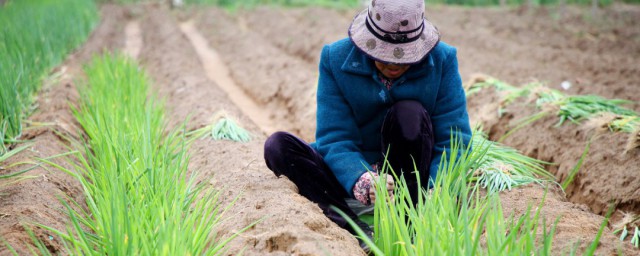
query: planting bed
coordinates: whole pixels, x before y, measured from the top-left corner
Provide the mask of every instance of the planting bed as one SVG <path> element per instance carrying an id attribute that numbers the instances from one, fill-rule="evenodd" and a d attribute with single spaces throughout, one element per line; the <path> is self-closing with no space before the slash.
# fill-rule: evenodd
<path id="1" fill-rule="evenodd" d="M 150 5 L 121 7 L 108 5 L 101 8 L 101 22 L 85 46 L 65 63 L 66 75 L 52 87 L 47 87 L 39 97 L 39 111 L 29 120 L 53 123 L 57 125 L 26 130 L 26 136 L 35 140 L 33 149 L 9 161 L 25 161 L 32 155 L 44 157 L 65 152 L 65 141 L 53 131 L 76 138 L 82 136 L 67 106 L 67 101 L 76 102 L 73 81 L 82 77 L 79 67 L 105 48 L 132 51 L 152 78 L 154 88 L 166 101 L 171 128 L 187 120 L 187 129 L 192 130 L 211 124 L 216 113 L 222 109 L 253 134 L 253 141 L 246 143 L 200 139 L 191 148 L 190 172 L 197 172 L 198 181 L 224 190 L 222 204 L 234 203 L 218 231 L 218 236 L 227 237 L 258 220 L 262 220 L 231 242 L 228 254 L 263 255 L 363 255 L 354 238 L 324 217 L 319 208 L 296 193 L 297 188 L 285 178 L 276 178 L 265 166 L 261 152 L 268 130 L 288 130 L 309 141 L 313 140 L 315 121 L 315 93 L 318 56 L 322 45 L 345 36 L 352 12 L 317 9 L 284 9 L 262 8 L 230 14 L 218 8 L 199 8 L 173 12 L 164 6 Z M 608 97 L 639 100 L 640 69 L 632 62 L 640 56 L 640 27 L 637 19 L 640 7 L 614 6 L 606 10 L 602 20 L 584 21 L 581 14 L 587 10 L 568 9 L 567 16 L 560 21 L 552 20 L 549 11 L 539 11 L 435 7 L 427 15 L 442 30 L 443 40 L 459 48 L 459 58 L 463 80 L 468 80 L 473 73 L 483 72 L 514 83 L 536 79 L 549 81 L 552 87 L 567 79 L 574 84 L 569 93 L 593 93 Z M 548 225 L 561 215 L 553 245 L 554 254 L 568 251 L 576 241 L 583 250 L 595 237 L 609 198 L 617 200 L 622 210 L 639 212 L 640 182 L 633 174 L 638 172 L 637 150 L 622 154 L 627 135 L 606 134 L 595 141 L 582 171 L 567 191 L 570 202 L 560 190 L 551 187 L 542 211 Z M 61 229 L 67 222 L 55 195 L 66 195 L 82 201 L 81 189 L 75 180 L 52 169 L 32 172 L 38 177 L 7 188 L 0 204 L 0 234 L 21 252 L 28 252 L 20 243 L 29 240 L 19 222 L 33 221 Z M 559 179 L 563 179 L 582 153 L 589 131 L 583 127 L 569 124 L 554 129 L 555 119 L 547 118 L 517 132 L 504 141 L 529 155 L 559 164 L 549 168 Z M 483 122 L 493 139 L 505 133 L 509 122 L 532 113 L 529 107 L 517 105 L 508 108 L 509 113 L 500 120 L 497 116 L 496 94 L 487 91 L 470 98 L 469 110 L 474 122 Z M 520 216 L 527 208 L 527 204 L 539 204 L 545 189 L 534 184 L 501 194 L 505 214 Z M 229 98 L 217 83 L 240 88 L 249 100 L 270 116 L 272 128 L 253 123 L 252 114 Z M 618 248 L 628 256 L 639 252 L 628 243 L 621 244 L 607 227 L 596 253 L 605 255 L 617 253 Z M 228 69 L 232 81 L 212 81 L 209 64 L 215 62 L 214 49 Z M 60 249 L 59 240 L 49 240 L 47 232 L 38 229 L 38 236 L 47 242 L 52 253 Z M 192 44 L 201 35 L 210 45 Z M 526 33 L 525 29 L 533 29 L 537 33 Z M 126 24 L 130 26 L 125 37 Z"/>
<path id="2" fill-rule="evenodd" d="M 3 166 L 26 161 L 35 162 L 34 157 L 44 158 L 68 152 L 69 143 L 65 137 L 79 138 L 82 134 L 69 107 L 69 102 L 76 102 L 78 97 L 75 83 L 82 73 L 82 65 L 102 51 L 120 49 L 124 44 L 124 22 L 127 12 L 122 6 L 104 5 L 101 9 L 101 22 L 96 28 L 84 46 L 66 60 L 64 64 L 54 70 L 56 78 L 48 80 L 41 91 L 36 103 L 39 109 L 28 119 L 35 124 L 25 128 L 22 139 L 32 140 L 32 147 L 9 159 Z M 67 197 L 82 202 L 84 197 L 79 183 L 73 178 L 55 169 L 49 168 L 37 168 L 26 174 L 34 177 L 1 190 L 0 211 L 0 236 L 16 247 L 20 255 L 25 255 L 29 252 L 23 244 L 29 242 L 30 238 L 23 228 L 24 223 L 38 223 L 63 230 L 68 223 L 63 205 L 59 201 L 59 197 Z M 36 229 L 35 233 L 54 254 L 62 249 L 61 241 L 42 229 Z M 3 174 L 18 171 L 30 166 L 30 164 L 0 170 Z M 4 243 L 0 248 L 0 255 L 9 255 Z M 57 158 L 52 161 L 68 167 L 64 160 Z M 38 123 L 45 125 L 34 125 Z"/>
<path id="3" fill-rule="evenodd" d="M 559 19 L 556 8 L 544 8 L 534 11 L 524 9 L 508 11 L 497 9 L 485 9 L 479 10 L 443 7 L 437 7 L 428 14 L 441 30 L 443 40 L 459 48 L 460 70 L 464 81 L 468 81 L 474 73 L 485 73 L 510 83 L 517 84 L 539 81 L 547 82 L 550 88 L 561 89 L 560 84 L 564 81 L 570 82 L 572 86 L 568 93 L 573 94 L 594 94 L 609 98 L 625 99 L 640 103 L 640 67 L 637 63 L 637 57 L 640 53 L 640 11 L 637 6 L 621 5 L 613 5 L 596 17 L 590 17 L 587 9 L 567 8 L 564 17 Z M 631 107 L 640 110 L 640 104 Z"/>

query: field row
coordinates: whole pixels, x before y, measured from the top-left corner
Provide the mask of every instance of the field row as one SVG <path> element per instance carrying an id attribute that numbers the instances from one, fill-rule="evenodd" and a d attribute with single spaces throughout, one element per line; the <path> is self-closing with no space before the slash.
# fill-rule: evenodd
<path id="1" fill-rule="evenodd" d="M 297 194 L 297 189 L 289 180 L 276 178 L 264 165 L 261 154 L 265 131 L 212 80 L 199 47 L 215 48 L 228 66 L 234 81 L 254 103 L 271 114 L 270 119 L 282 121 L 276 129 L 293 131 L 311 141 L 313 128 L 316 55 L 310 54 L 333 36 L 341 35 L 334 28 L 349 21 L 342 13 L 324 9 L 301 9 L 284 12 L 263 9 L 232 15 L 214 7 L 178 13 L 177 17 L 192 17 L 189 21 L 176 19 L 168 9 L 157 5 L 118 6 L 104 5 L 101 11 L 103 19 L 85 46 L 65 63 L 69 70 L 63 70 L 58 80 L 46 80 L 57 85 L 43 91 L 38 101 L 43 103 L 30 122 L 46 122 L 54 125 L 31 129 L 24 134 L 34 144 L 7 162 L 9 173 L 30 166 L 29 179 L 1 188 L 5 200 L 0 212 L 8 221 L 0 225 L 0 234 L 11 246 L 3 250 L 20 254 L 28 253 L 27 243 L 34 240 L 39 254 L 216 254 L 220 248 L 228 253 L 273 254 L 283 253 L 353 255 L 361 254 L 354 238 L 325 218 L 316 206 Z M 581 210 L 564 200 L 540 161 L 522 155 L 513 149 L 492 143 L 477 131 L 473 149 L 469 151 L 457 144 L 450 145 L 462 153 L 448 156 L 449 165 L 442 170 L 433 193 L 424 193 L 416 208 L 406 199 L 401 180 L 395 201 L 380 196 L 374 221 L 376 241 L 370 244 L 378 255 L 460 254 L 552 254 L 573 252 L 592 253 L 634 252 L 629 243 L 618 249 L 617 240 L 603 218 Z M 549 90 L 511 87 L 496 80 L 485 80 L 483 85 L 509 92 L 506 98 L 497 99 L 485 89 L 470 97 L 470 107 L 488 102 L 487 107 L 513 119 L 520 113 L 532 113 L 528 105 L 517 106 L 526 111 L 518 112 L 508 103 L 520 96 L 535 95 L 542 111 L 533 113 L 557 114 L 569 121 L 577 122 L 607 110 L 616 116 L 606 122 L 607 128 L 637 133 L 638 115 L 634 111 L 620 108 L 617 101 L 569 96 Z M 257 32 L 256 27 L 260 22 L 273 24 L 272 29 L 291 23 L 317 25 L 328 32 L 307 35 L 308 45 L 287 42 L 286 37 L 269 37 L 268 30 Z M 527 133 L 526 125 L 548 123 L 552 116 L 532 115 L 522 123 L 511 125 L 512 130 L 498 130 L 505 120 L 484 115 L 490 138 L 503 135 L 507 144 L 512 145 L 520 133 Z M 561 171 L 552 170 L 567 191 L 575 191 L 591 179 L 588 173 L 567 171 L 565 162 L 560 164 Z M 90 57 L 106 48 L 135 53 L 136 61 L 108 53 L 102 57 Z M 633 197 L 618 197 L 621 209 L 637 210 Z M 48 101 L 61 94 L 72 95 L 57 99 L 56 114 L 48 113 Z M 623 238 L 637 242 L 640 233 L 628 228 Z M 326 24 L 307 17 L 310 13 L 333 18 Z M 305 34 L 299 26 L 292 26 L 284 35 Z M 133 41 L 140 41 L 139 49 L 130 52 L 125 49 Z M 140 39 L 132 38 L 136 33 L 126 33 L 130 27 L 139 32 Z M 195 39 L 200 32 L 205 44 L 198 46 Z M 632 136 L 627 151 L 637 150 Z M 561 148 L 556 141 L 549 140 L 549 148 Z M 535 151 L 542 156 L 550 152 L 538 147 Z M 601 152 L 603 147 L 593 144 L 590 150 Z M 33 200 L 28 207 L 20 206 L 24 200 Z M 589 170 L 599 170 L 585 160 Z M 588 103 L 578 107 L 564 103 Z M 186 24 L 196 24 L 189 33 Z M 41 194 L 56 194 L 50 197 L 38 198 Z M 607 195 L 618 196 L 610 191 L 602 191 Z M 535 156 L 546 161 L 558 160 Z M 629 176 L 619 179 L 629 183 Z M 64 201 L 55 197 L 64 194 Z M 82 73 L 80 67 L 89 64 Z"/>

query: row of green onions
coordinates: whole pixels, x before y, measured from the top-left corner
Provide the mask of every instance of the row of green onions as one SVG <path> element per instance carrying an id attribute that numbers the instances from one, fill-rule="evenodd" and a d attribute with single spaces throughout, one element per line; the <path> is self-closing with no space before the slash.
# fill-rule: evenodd
<path id="1" fill-rule="evenodd" d="M 470 96 L 485 88 L 494 88 L 503 95 L 499 110 L 499 114 L 503 113 L 503 108 L 517 99 L 528 97 L 532 98 L 540 112 L 528 118 L 523 119 L 523 123 L 528 123 L 536 120 L 548 113 L 554 112 L 559 118 L 558 126 L 567 121 L 575 123 L 580 123 L 586 120 L 598 118 L 604 115 L 609 115 L 613 116 L 607 120 L 605 126 L 611 131 L 635 132 L 640 130 L 640 115 L 636 112 L 622 106 L 633 103 L 631 101 L 616 99 L 608 99 L 594 95 L 567 95 L 557 90 L 551 89 L 546 87 L 540 83 L 532 83 L 519 87 L 514 86 L 494 78 L 488 77 L 470 85 L 467 91 L 467 95 Z"/>
<path id="2" fill-rule="evenodd" d="M 403 177 L 395 177 L 397 184 L 393 200 L 388 196 L 383 181 L 376 186 L 377 192 L 374 215 L 374 241 L 364 238 L 375 255 L 550 255 L 556 224 L 547 225 L 541 215 L 541 205 L 534 210 L 531 206 L 520 216 L 504 216 L 498 193 L 480 193 L 483 186 L 482 179 L 473 174 L 480 167 L 487 169 L 494 164 L 525 167 L 518 172 L 526 182 L 517 182 L 513 185 L 521 185 L 532 182 L 541 182 L 534 173 L 540 173 L 545 177 L 549 177 L 549 173 L 541 172 L 536 161 L 531 162 L 525 157 L 517 157 L 509 150 L 486 140 L 482 135 L 476 133 L 473 140 L 476 144 L 471 148 L 454 141 L 451 146 L 451 152 L 461 152 L 443 157 L 439 173 L 431 190 L 422 190 L 417 199 L 412 200 Z M 486 186 L 490 190 L 500 190 L 501 186 Z M 479 176 L 492 174 L 485 170 Z M 391 166 L 385 165 L 383 170 L 391 170 Z M 500 156 L 501 152 L 507 152 L 508 156 Z M 509 172 L 514 172 L 514 168 L 509 168 Z"/>
<path id="3" fill-rule="evenodd" d="M 504 107 L 518 99 L 527 97 L 533 101 L 540 112 L 526 118 L 513 130 L 503 136 L 503 138 L 509 135 L 514 131 L 550 113 L 554 113 L 559 117 L 558 126 L 567 121 L 578 124 L 586 120 L 598 122 L 594 124 L 612 132 L 621 132 L 632 133 L 627 150 L 640 146 L 640 115 L 636 112 L 621 106 L 633 102 L 616 99 L 607 99 L 593 95 L 566 95 L 559 91 L 547 88 L 543 84 L 535 82 L 519 87 L 514 86 L 493 78 L 483 78 L 467 87 L 467 95 L 470 96 L 486 88 L 493 88 L 502 95 L 499 111 L 500 116 L 504 111 Z M 636 229 L 630 241 L 635 247 L 639 247 L 640 235 L 636 225 Z M 624 240 L 630 233 L 626 226 L 616 231 L 621 233 L 620 239 Z M 588 144 L 582 157 L 579 161 L 578 167 L 590 149 Z M 572 179 L 570 178 L 561 185 L 564 189 Z M 570 177 L 574 177 L 578 169 L 571 171 Z M 504 184 L 498 183 L 492 186 L 505 186 Z M 485 181 L 484 186 L 490 186 Z"/>
<path id="4" fill-rule="evenodd" d="M 87 210 L 79 206 L 84 203 L 68 205 L 72 226 L 63 231 L 46 227 L 64 242 L 68 254 L 85 255 L 214 255 L 222 252 L 226 243 L 233 237 L 218 242 L 215 231 L 222 218 L 224 211 L 218 203 L 219 192 L 205 184 L 196 185 L 195 174 L 187 171 L 189 156 L 187 152 L 189 140 L 183 127 L 167 133 L 163 105 L 150 90 L 148 78 L 143 70 L 130 60 L 120 56 L 106 55 L 96 59 L 85 69 L 87 85 L 79 87 L 81 98 L 75 113 L 87 136 L 83 152 L 77 153 L 74 171 L 49 163 L 77 178 L 85 191 Z M 37 243 L 38 254 L 50 254 L 42 243 Z"/>
<path id="5" fill-rule="evenodd" d="M 22 127 L 21 122 L 29 112 L 33 111 L 32 100 L 42 81 L 48 74 L 52 68 L 60 64 L 71 51 L 85 41 L 98 19 L 98 13 L 94 0 L 9 0 L 0 9 L 0 62 L 0 141 L 0 156 L 7 151 L 5 144 L 16 142 L 22 133 Z"/>
<path id="6" fill-rule="evenodd" d="M 525 185 L 531 183 L 541 184 L 546 181 L 547 182 L 553 181 L 555 177 L 544 169 L 543 165 L 548 165 L 549 163 L 526 156 L 514 149 L 496 142 L 488 140 L 487 135 L 478 129 L 475 129 L 472 144 L 474 148 L 470 153 L 473 155 L 480 155 L 477 165 L 473 170 L 472 176 L 467 179 L 472 182 L 476 182 L 486 189 L 490 192 L 498 192 L 511 189 L 513 187 Z"/>
<path id="7" fill-rule="evenodd" d="M 519 216 L 504 216 L 499 194 L 492 192 L 492 186 L 487 186 L 488 193 L 482 193 L 483 183 L 474 178 L 478 168 L 496 163 L 510 166 L 508 172 L 513 172 L 513 166 L 525 166 L 520 172 L 527 178 L 544 185 L 545 179 L 551 177 L 547 172 L 539 172 L 539 161 L 525 157 L 518 157 L 516 152 L 506 147 L 486 140 L 485 136 L 479 132 L 474 132 L 473 146 L 465 146 L 453 137 L 450 147 L 452 154 L 443 156 L 438 175 L 430 190 L 423 189 L 416 200 L 411 198 L 404 177 L 395 177 L 396 183 L 394 198 L 390 198 L 386 190 L 386 180 L 379 180 L 376 184 L 376 198 L 373 222 L 374 230 L 373 240 L 369 239 L 354 222 L 347 218 L 349 222 L 369 246 L 374 255 L 552 255 L 553 240 L 561 215 L 552 223 L 547 223 L 541 212 L 546 198 L 546 191 L 538 206 L 531 205 Z M 583 255 L 594 255 L 613 209 L 611 208 L 594 239 L 586 249 Z M 578 246 L 563 249 L 569 249 L 571 255 L 577 255 Z M 386 163 L 383 167 L 383 172 L 392 172 L 392 168 Z M 502 151 L 511 156 L 500 155 Z M 420 181 L 419 172 L 410 175 L 417 175 Z M 636 243 L 638 239 L 634 237 L 632 241 Z"/>

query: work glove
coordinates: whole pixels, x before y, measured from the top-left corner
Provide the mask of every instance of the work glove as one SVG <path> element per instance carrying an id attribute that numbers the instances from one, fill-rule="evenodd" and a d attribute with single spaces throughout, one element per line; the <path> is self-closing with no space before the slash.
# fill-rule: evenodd
<path id="1" fill-rule="evenodd" d="M 355 198 L 363 204 L 368 206 L 375 202 L 376 196 L 375 194 L 376 190 L 374 186 L 376 180 L 381 179 L 381 177 L 376 172 L 367 172 L 363 173 L 354 186 L 353 191 Z M 393 178 L 389 175 L 384 174 L 383 179 L 386 179 L 386 187 L 390 197 L 393 202 L 394 195 L 393 192 L 395 185 Z"/>

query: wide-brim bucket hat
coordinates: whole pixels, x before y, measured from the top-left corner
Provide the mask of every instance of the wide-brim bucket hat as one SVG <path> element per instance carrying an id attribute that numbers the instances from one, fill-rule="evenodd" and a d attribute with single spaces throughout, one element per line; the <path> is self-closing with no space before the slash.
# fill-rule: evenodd
<path id="1" fill-rule="evenodd" d="M 440 38 L 437 28 L 425 18 L 425 7 L 424 0 L 372 0 L 368 7 L 355 17 L 349 29 L 349 35 L 354 45 L 371 58 L 377 61 L 394 64 L 414 64 L 422 61 L 437 44 Z"/>

